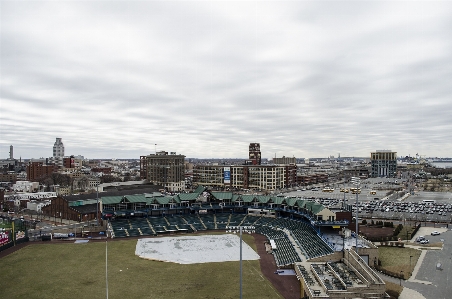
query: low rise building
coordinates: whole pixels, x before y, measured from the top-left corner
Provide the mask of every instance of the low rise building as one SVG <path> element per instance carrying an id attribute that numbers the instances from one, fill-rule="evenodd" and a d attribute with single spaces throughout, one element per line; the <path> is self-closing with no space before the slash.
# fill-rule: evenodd
<path id="1" fill-rule="evenodd" d="M 0 182 L 5 182 L 16 183 L 17 179 L 17 173 L 13 172 L 8 172 L 4 173 L 0 173 Z"/>

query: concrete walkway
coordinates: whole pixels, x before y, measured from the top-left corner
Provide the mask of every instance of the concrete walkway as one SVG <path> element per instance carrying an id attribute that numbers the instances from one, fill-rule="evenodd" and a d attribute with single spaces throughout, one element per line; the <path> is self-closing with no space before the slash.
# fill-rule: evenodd
<path id="1" fill-rule="evenodd" d="M 421 266 L 427 252 L 427 250 L 422 250 L 421 254 L 416 264 L 412 274 L 408 281 L 413 282 L 425 284 L 429 284 L 431 285 L 432 283 L 428 281 L 423 281 L 415 279 L 416 276 Z M 402 291 L 399 297 L 399 299 L 426 299 L 422 294 L 416 291 L 405 286 L 404 286 Z"/>
<path id="2" fill-rule="evenodd" d="M 401 293 L 399 297 L 399 299 L 426 299 L 423 295 L 416 291 L 408 288 L 406 287 L 404 287 L 402 292 Z"/>
<path id="3" fill-rule="evenodd" d="M 412 274 L 408 281 L 413 282 L 421 283 L 423 284 L 427 284 L 431 285 L 432 283 L 433 282 L 419 280 L 415 279 L 416 276 L 419 270 L 426 255 L 427 251 L 428 250 L 423 250 L 422 249 L 421 254 L 415 266 Z"/>

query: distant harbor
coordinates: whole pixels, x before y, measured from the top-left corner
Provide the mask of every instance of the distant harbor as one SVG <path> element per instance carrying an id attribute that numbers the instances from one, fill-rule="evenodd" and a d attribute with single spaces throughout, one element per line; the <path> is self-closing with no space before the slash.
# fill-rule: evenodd
<path id="1" fill-rule="evenodd" d="M 440 160 L 436 160 L 429 163 L 429 164 L 437 168 L 452 168 L 452 161 L 450 160 L 446 160 L 442 161 Z"/>

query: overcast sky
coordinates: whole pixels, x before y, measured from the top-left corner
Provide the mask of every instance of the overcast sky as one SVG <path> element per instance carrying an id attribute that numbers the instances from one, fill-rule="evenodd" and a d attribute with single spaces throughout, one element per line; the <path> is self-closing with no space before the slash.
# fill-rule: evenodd
<path id="1" fill-rule="evenodd" d="M 287 156 L 304 157 L 353 156 L 367 157 L 374 150 L 391 149 L 400 155 L 452 156 L 452 1 L 440 1 L 195 1 L 1 1 L 0 77 L 0 158 L 7 158 L 10 144 L 14 146 L 14 158 L 50 157 L 56 136 L 62 138 L 66 155 L 82 155 L 88 158 L 137 158 L 160 150 L 173 151 L 188 157 L 208 158 L 247 157 L 249 142 L 260 143 L 263 158 Z"/>

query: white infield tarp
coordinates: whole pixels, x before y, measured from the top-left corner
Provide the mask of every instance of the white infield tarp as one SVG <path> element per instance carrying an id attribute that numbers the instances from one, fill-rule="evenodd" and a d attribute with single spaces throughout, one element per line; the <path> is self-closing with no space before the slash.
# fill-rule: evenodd
<path id="1" fill-rule="evenodd" d="M 240 261 L 240 236 L 233 234 L 225 234 L 223 235 L 184 236 L 139 239 L 136 246 L 135 254 L 142 258 L 182 264 L 204 263 L 215 262 L 236 261 Z M 242 260 L 259 260 L 259 255 L 249 246 L 244 242 L 242 244 Z"/>

